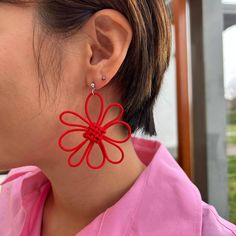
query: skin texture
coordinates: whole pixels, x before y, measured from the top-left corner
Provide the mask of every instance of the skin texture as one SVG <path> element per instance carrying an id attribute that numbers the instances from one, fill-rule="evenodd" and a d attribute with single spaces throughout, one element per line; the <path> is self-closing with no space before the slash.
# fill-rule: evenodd
<path id="1" fill-rule="evenodd" d="M 62 81 L 58 89 L 58 96 L 54 97 L 55 86 L 53 82 L 55 75 L 52 71 L 48 70 L 46 77 L 50 95 L 49 99 L 41 93 L 41 108 L 39 104 L 38 90 L 37 65 L 33 53 L 32 43 L 33 37 L 33 25 L 36 9 L 32 7 L 22 8 L 12 5 L 0 3 L 0 131 L 0 170 L 8 169 L 28 165 L 35 165 L 41 168 L 52 184 L 52 188 L 45 203 L 43 218 L 42 231 L 42 236 L 57 235 L 73 235 L 78 232 L 89 223 L 98 215 L 116 202 L 128 191 L 145 167 L 140 161 L 130 141 L 120 145 L 124 151 L 125 157 L 121 164 L 115 165 L 108 163 L 101 169 L 95 171 L 91 169 L 84 163 L 76 168 L 72 168 L 67 165 L 67 158 L 68 154 L 59 149 L 57 142 L 60 135 L 68 129 L 59 122 L 59 114 L 66 110 L 76 111 L 85 117 L 84 106 L 85 100 L 90 91 L 90 84 L 94 81 L 98 90 L 104 98 L 106 107 L 111 103 L 119 101 L 119 95 L 112 83 L 112 79 L 119 69 L 125 58 L 132 38 L 132 30 L 124 17 L 119 13 L 110 9 L 102 10 L 93 15 L 80 31 L 69 40 L 65 41 L 59 46 L 63 48 Z M 109 131 L 109 137 L 120 139 L 126 136 L 121 126 L 117 126 Z M 91 153 L 91 160 L 94 160 L 93 164 L 100 163 L 101 153 L 96 146 Z M 42 53 L 46 68 L 50 68 L 47 59 L 47 47 L 52 42 L 52 38 L 45 43 Z M 67 145 L 74 145 L 80 143 L 82 139 L 81 135 L 75 135 L 66 141 Z M 106 146 L 108 155 L 113 156 L 113 160 L 119 159 L 119 153 L 110 146 Z M 90 110 L 93 118 L 97 116 L 97 104 L 95 100 L 91 105 Z M 113 118 L 117 111 L 113 110 L 107 117 L 107 121 Z M 102 75 L 106 75 L 107 81 L 101 81 Z M 37 34 L 35 43 L 37 46 Z"/>

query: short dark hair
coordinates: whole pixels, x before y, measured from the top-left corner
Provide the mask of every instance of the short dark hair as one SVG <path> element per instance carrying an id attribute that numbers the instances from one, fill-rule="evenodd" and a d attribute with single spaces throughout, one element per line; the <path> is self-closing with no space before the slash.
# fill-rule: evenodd
<path id="1" fill-rule="evenodd" d="M 35 2 L 38 6 L 38 15 L 43 26 L 53 35 L 72 35 L 74 31 L 80 29 L 93 14 L 102 9 L 113 9 L 118 11 L 126 17 L 132 28 L 133 32 L 133 37 L 126 57 L 121 67 L 113 79 L 117 82 L 118 88 L 121 93 L 121 103 L 124 107 L 125 111 L 123 120 L 130 124 L 133 132 L 140 130 L 144 133 L 150 135 L 157 135 L 154 122 L 153 111 L 155 102 L 160 90 L 164 74 L 169 64 L 171 47 L 171 25 L 166 6 L 164 0 L 117 0 L 113 1 L 109 0 L 57 0 L 51 1 L 44 0 Z M 3 0 L 2 2 L 22 4 L 35 1 L 23 0 Z"/>

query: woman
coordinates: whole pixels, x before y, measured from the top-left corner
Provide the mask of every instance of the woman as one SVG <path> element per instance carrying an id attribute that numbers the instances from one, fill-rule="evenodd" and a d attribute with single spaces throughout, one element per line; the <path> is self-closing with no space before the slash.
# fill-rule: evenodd
<path id="1" fill-rule="evenodd" d="M 2 185 L 0 197 L 0 235 L 9 236 L 30 236 L 41 235 L 45 236 L 94 235 L 108 236 L 141 235 L 145 236 L 154 235 L 166 236 L 173 235 L 186 235 L 223 236 L 236 235 L 236 226 L 220 217 L 213 207 L 203 202 L 197 189 L 190 181 L 161 142 L 141 139 L 130 135 L 140 128 L 145 134 L 156 135 L 153 117 L 153 107 L 161 86 L 164 72 L 168 66 L 170 53 L 170 24 L 163 0 L 154 1 L 122 0 L 111 1 L 107 0 L 64 0 L 25 2 L 18 0 L 1 0 L 0 5 L 0 101 L 1 106 L 0 169 L 11 169 Z"/>

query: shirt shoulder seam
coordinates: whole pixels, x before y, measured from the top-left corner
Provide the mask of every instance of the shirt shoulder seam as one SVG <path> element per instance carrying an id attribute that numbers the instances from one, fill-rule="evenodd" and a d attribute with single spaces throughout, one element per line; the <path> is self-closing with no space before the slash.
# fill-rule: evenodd
<path id="1" fill-rule="evenodd" d="M 234 236 L 236 236 L 236 232 L 235 232 L 221 221 L 218 216 L 217 216 L 213 210 L 208 207 L 208 208 L 204 206 L 204 208 L 207 208 L 215 217 L 218 222 L 219 223 L 224 227 L 230 231 Z"/>

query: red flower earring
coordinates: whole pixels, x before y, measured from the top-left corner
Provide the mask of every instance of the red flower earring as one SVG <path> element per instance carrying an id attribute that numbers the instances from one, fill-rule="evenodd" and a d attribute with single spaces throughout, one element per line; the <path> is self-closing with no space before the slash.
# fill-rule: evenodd
<path id="1" fill-rule="evenodd" d="M 104 101 L 102 97 L 99 93 L 95 92 L 95 83 L 91 83 L 92 91 L 88 96 L 85 103 L 85 109 L 86 119 L 76 112 L 70 111 L 65 111 L 60 114 L 60 121 L 67 126 L 74 127 L 76 128 L 67 131 L 61 135 L 58 141 L 59 147 L 63 150 L 67 152 L 72 152 L 69 156 L 68 161 L 69 166 L 74 167 L 80 166 L 85 158 L 88 166 L 93 169 L 97 169 L 101 168 L 105 164 L 105 160 L 109 161 L 109 162 L 114 164 L 118 164 L 122 162 L 124 158 L 124 151 L 116 144 L 123 143 L 129 140 L 131 136 L 131 127 L 125 122 L 120 120 L 124 112 L 124 107 L 120 104 L 110 104 L 104 112 Z M 126 138 L 122 140 L 117 140 L 107 136 L 107 131 L 115 125 L 122 125 L 126 126 L 128 130 L 128 134 Z M 62 143 L 64 137 L 75 132 L 82 132 L 84 140 L 79 144 L 75 147 L 71 148 L 66 148 Z M 92 121 L 88 109 L 89 100 L 95 96 L 99 97 L 101 107 L 97 121 Z M 103 159 L 101 164 L 97 166 L 93 166 L 90 162 L 89 157 L 93 147 L 96 143 L 99 146 L 102 153 Z M 104 143 L 105 142 L 108 144 L 112 145 L 117 148 L 121 155 L 120 161 L 113 161 L 110 157 L 109 159 Z M 105 124 L 103 122 L 109 110 L 114 107 L 118 107 L 120 110 L 119 114 L 117 117 Z M 88 145 L 87 146 L 80 160 L 76 164 L 72 163 L 74 156 L 81 150 L 84 145 Z M 77 118 L 81 121 L 76 124 L 69 123 L 64 120 L 64 115 L 71 115 Z M 105 80 L 104 75 L 101 80 Z M 82 124 L 78 124 L 81 122 L 82 120 Z"/>

